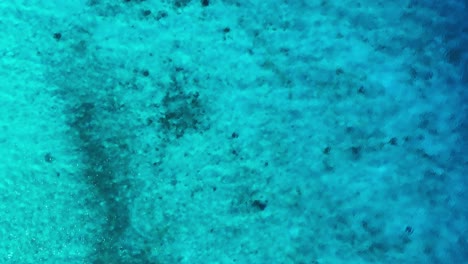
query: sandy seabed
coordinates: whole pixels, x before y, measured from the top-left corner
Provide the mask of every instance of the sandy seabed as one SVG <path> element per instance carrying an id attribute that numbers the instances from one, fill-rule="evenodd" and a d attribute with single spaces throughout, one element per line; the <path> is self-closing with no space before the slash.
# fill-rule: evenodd
<path id="1" fill-rule="evenodd" d="M 331 264 L 338 263 L 468 263 L 468 160 L 467 156 L 468 44 L 467 1 L 351 1 L 134 0 L 108 1 L 10 0 L 0 4 L 0 263 L 96 263 L 191 263 Z"/>

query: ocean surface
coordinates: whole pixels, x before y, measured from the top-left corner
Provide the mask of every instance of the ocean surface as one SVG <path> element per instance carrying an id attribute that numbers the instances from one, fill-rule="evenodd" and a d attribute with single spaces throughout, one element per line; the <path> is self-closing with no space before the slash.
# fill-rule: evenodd
<path id="1" fill-rule="evenodd" d="M 255 0 L 3 0 L 0 9 L 0 264 L 30 264 L 342 264 L 393 263 L 404 264 L 468 264 L 468 1 L 414 0 Z"/>

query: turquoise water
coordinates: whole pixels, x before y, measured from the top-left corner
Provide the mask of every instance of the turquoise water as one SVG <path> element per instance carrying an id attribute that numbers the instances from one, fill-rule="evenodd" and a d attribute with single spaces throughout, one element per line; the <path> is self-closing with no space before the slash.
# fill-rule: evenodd
<path id="1" fill-rule="evenodd" d="M 467 156 L 468 46 L 468 1 L 399 0 L 391 1 L 333 1 L 139 0 L 105 1 L 13 0 L 0 2 L 0 263 L 171 263 L 244 263 L 277 264 L 392 263 L 468 263 L 468 160 Z"/>

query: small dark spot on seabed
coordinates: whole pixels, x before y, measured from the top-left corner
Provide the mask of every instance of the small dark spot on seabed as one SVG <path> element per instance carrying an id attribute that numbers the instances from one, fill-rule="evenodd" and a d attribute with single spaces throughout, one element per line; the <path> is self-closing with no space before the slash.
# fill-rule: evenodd
<path id="1" fill-rule="evenodd" d="M 53 162 L 55 160 L 53 156 L 49 153 L 46 153 L 44 156 L 44 160 L 49 163 Z"/>
<path id="2" fill-rule="evenodd" d="M 353 159 L 359 159 L 361 155 L 362 149 L 362 148 L 358 146 L 354 146 L 350 148 L 352 155 Z"/>
<path id="3" fill-rule="evenodd" d="M 156 20 L 159 20 L 168 16 L 168 13 L 165 11 L 159 11 L 156 16 Z"/>
<path id="4" fill-rule="evenodd" d="M 147 16 L 151 15 L 152 11 L 151 13 L 151 10 L 142 10 L 142 14 L 143 16 Z"/>
<path id="5" fill-rule="evenodd" d="M 259 200 L 255 200 L 252 202 L 252 206 L 262 211 L 267 207 L 267 202 L 264 202 Z"/>
<path id="6" fill-rule="evenodd" d="M 365 94 L 365 88 L 362 86 L 360 86 L 358 90 L 358 93 L 361 94 Z"/>
<path id="7" fill-rule="evenodd" d="M 354 127 L 350 126 L 347 126 L 346 129 L 346 133 L 350 133 L 354 132 Z"/>
<path id="8" fill-rule="evenodd" d="M 54 39 L 58 40 L 57 41 L 61 39 L 62 35 L 62 34 L 58 32 L 53 34 Z"/>
<path id="9" fill-rule="evenodd" d="M 393 137 L 389 140 L 389 142 L 388 143 L 395 146 L 396 144 L 397 146 L 398 142 L 397 138 Z"/>
<path id="10" fill-rule="evenodd" d="M 405 231 L 407 234 L 411 234 L 415 231 L 414 230 L 411 226 L 407 226 L 405 229 Z"/>

